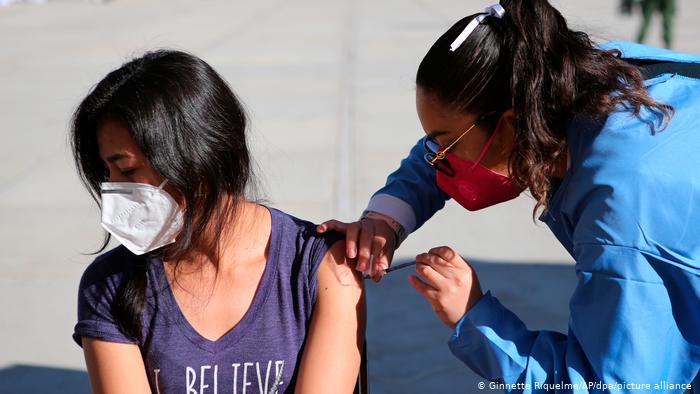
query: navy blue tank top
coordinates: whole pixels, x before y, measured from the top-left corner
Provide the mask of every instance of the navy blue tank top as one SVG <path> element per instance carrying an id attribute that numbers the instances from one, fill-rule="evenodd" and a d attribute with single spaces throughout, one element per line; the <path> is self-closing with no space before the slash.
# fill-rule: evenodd
<path id="1" fill-rule="evenodd" d="M 147 300 L 143 318 L 143 340 L 137 341 L 124 334 L 116 323 L 113 311 L 117 293 L 127 277 L 133 273 L 139 258 L 121 246 L 98 257 L 86 270 L 80 282 L 78 301 L 78 320 L 72 337 L 81 344 L 81 337 L 89 337 L 112 342 L 139 344 L 152 392 L 161 394 L 170 393 L 198 394 L 203 393 L 262 393 L 293 392 L 295 379 L 317 294 L 317 270 L 330 245 L 343 238 L 338 234 L 324 236 L 316 234 L 314 225 L 271 208 L 272 226 L 267 262 L 259 286 L 249 309 L 237 325 L 218 340 L 211 341 L 198 334 L 185 318 L 178 306 L 165 274 L 162 258 L 154 257 L 148 258 L 147 281 Z"/>

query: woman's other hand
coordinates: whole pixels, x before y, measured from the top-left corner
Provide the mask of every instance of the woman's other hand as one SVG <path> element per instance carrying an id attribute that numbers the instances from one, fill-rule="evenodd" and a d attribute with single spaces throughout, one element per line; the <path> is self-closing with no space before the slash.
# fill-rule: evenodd
<path id="1" fill-rule="evenodd" d="M 424 253 L 416 256 L 416 271 L 421 278 L 411 274 L 409 281 L 414 288 L 428 300 L 440 320 L 454 330 L 457 323 L 481 298 L 483 294 L 475 271 L 459 254 L 449 247 L 444 246 L 431 249 L 428 253 Z"/>
<path id="2" fill-rule="evenodd" d="M 356 222 L 346 223 L 335 220 L 330 220 L 318 225 L 317 230 L 320 234 L 329 231 L 337 231 L 346 234 L 346 257 L 352 260 L 356 259 L 356 269 L 369 275 L 375 282 L 379 282 L 389 267 L 395 250 L 397 246 L 397 235 L 388 223 L 382 219 L 365 217 Z"/>

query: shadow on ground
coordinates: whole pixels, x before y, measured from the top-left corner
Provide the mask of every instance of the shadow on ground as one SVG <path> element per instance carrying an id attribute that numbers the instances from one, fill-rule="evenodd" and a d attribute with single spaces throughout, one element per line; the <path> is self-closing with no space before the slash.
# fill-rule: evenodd
<path id="1" fill-rule="evenodd" d="M 0 394 L 31 394 L 44 393 L 67 394 L 90 394 L 88 377 L 85 371 L 48 367 L 25 365 L 14 365 L 0 370 Z"/>
<path id="2" fill-rule="evenodd" d="M 412 287 L 406 278 L 415 271 L 410 267 L 388 274 L 380 284 L 367 283 L 368 316 L 367 339 L 368 347 L 370 392 L 374 394 L 413 393 L 479 393 L 477 384 L 483 381 L 450 353 L 447 344 L 451 331 L 438 320 L 427 302 Z M 571 264 L 552 265 L 513 263 L 473 262 L 484 291 L 489 290 L 507 307 L 517 314 L 531 330 L 545 329 L 566 332 L 568 317 L 568 301 L 576 285 L 575 269 Z M 407 261 L 394 261 L 399 264 Z"/>

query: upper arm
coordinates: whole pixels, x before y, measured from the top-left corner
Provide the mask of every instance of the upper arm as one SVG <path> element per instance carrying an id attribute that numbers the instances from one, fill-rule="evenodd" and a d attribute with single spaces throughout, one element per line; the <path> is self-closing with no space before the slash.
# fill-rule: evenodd
<path id="1" fill-rule="evenodd" d="M 97 339 L 82 337 L 82 344 L 89 377 L 93 393 L 100 394 L 128 394 L 151 393 L 143 360 L 138 345 L 102 341 Z"/>
<path id="2" fill-rule="evenodd" d="M 97 258 L 85 271 L 80 282 L 78 294 L 78 319 L 74 329 L 73 338 L 83 349 L 90 380 L 94 393 L 149 393 L 150 391 L 144 364 L 137 340 L 128 336 L 123 332 L 115 315 L 115 306 L 118 302 L 118 290 L 127 278 L 123 273 L 128 261 L 120 252 L 123 248 L 119 247 Z"/>
<path id="3" fill-rule="evenodd" d="M 382 213 L 393 218 L 402 224 L 407 233 L 411 233 L 420 227 L 438 211 L 443 208 L 449 196 L 437 186 L 435 169 L 425 162 L 424 158 L 423 137 L 414 146 L 407 157 L 402 160 L 399 168 L 388 176 L 385 186 L 376 192 L 370 201 L 368 209 Z M 399 204 L 388 205 L 380 199 L 382 195 L 390 195 L 404 202 L 406 206 Z"/>
<path id="4" fill-rule="evenodd" d="M 345 260 L 345 247 L 343 242 L 336 242 L 327 252 L 318 269 L 318 284 L 317 299 L 305 345 L 296 385 L 296 392 L 305 393 L 327 392 L 329 387 L 333 387 L 334 392 L 352 392 L 358 375 L 365 330 L 365 308 L 363 283 L 360 273 L 355 271 Z"/>

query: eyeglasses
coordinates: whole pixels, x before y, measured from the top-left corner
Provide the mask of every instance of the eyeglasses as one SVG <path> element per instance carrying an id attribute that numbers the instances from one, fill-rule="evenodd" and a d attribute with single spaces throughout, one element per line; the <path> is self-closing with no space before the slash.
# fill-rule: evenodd
<path id="1" fill-rule="evenodd" d="M 481 117 L 474 123 L 470 126 L 449 145 L 440 151 L 440 145 L 432 138 L 425 138 L 423 146 L 426 151 L 424 158 L 426 162 L 437 170 L 450 177 L 454 176 L 454 171 L 450 165 L 448 160 L 445 159 L 447 152 L 455 145 L 470 131 L 486 118 L 496 113 L 496 111 L 491 111 Z"/>

